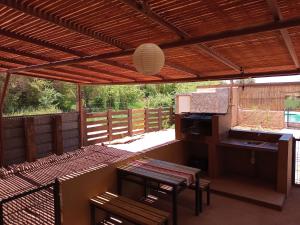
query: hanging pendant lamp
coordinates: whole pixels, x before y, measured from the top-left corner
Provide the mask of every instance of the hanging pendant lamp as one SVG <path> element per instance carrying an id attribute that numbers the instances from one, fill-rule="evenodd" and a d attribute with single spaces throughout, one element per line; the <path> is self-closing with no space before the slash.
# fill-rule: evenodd
<path id="1" fill-rule="evenodd" d="M 148 75 L 153 75 L 158 74 L 164 65 L 165 61 L 165 58 L 164 53 L 161 48 L 157 45 L 152 43 L 146 43 L 141 45 L 135 50 L 135 51 L 133 55 L 133 63 L 137 71 L 143 74 Z"/>

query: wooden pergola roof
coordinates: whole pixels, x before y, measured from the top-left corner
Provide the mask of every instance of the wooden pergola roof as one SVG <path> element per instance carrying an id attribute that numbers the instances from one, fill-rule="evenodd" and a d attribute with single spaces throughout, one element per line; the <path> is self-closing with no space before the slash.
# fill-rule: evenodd
<path id="1" fill-rule="evenodd" d="M 88 0 L 81 1 L 67 0 L 0 0 L 0 72 L 5 72 L 9 74 L 29 76 L 66 81 L 82 84 L 105 84 L 150 83 L 240 78 L 281 75 L 291 75 L 300 73 L 299 65 L 300 49 L 300 0 L 238 0 L 234 1 L 218 0 Z M 146 76 L 137 72 L 132 64 L 131 56 L 136 46 L 146 42 L 152 42 L 160 45 L 164 50 L 166 57 L 166 64 L 161 73 L 153 76 Z"/>

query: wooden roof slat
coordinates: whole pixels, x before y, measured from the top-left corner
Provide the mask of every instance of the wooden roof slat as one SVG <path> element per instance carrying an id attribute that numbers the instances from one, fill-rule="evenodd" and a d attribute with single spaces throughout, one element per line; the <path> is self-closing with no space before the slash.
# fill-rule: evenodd
<path id="1" fill-rule="evenodd" d="M 114 80 L 102 78 L 98 76 L 87 76 L 86 74 L 82 74 L 78 72 L 71 72 L 61 68 L 50 68 L 52 69 L 47 69 L 57 73 L 64 74 L 65 77 L 74 78 L 78 79 L 76 80 L 81 80 L 91 82 L 106 81 L 111 82 Z M 3 57 L 0 56 L 0 61 L 11 63 L 19 65 L 27 66 L 32 64 L 16 59 L 10 59 Z M 48 73 L 47 75 L 49 75 Z"/>
<path id="2" fill-rule="evenodd" d="M 0 47 L 0 51 L 2 51 L 9 52 L 14 54 L 21 55 L 32 58 L 40 59 L 41 60 L 51 62 L 49 61 L 54 61 L 54 59 L 50 60 L 43 56 L 36 55 L 31 53 L 23 52 L 15 49 L 3 47 Z M 88 71 L 90 70 L 101 74 L 101 73 L 112 76 L 115 76 L 131 80 L 137 80 L 129 76 L 119 74 L 104 70 L 96 69 L 85 66 L 76 65 L 72 65 L 72 67 L 83 69 Z M 105 79 L 104 77 L 103 79 Z M 110 81 L 112 81 L 111 79 Z"/>
<path id="3" fill-rule="evenodd" d="M 249 27 L 238 29 L 200 36 L 195 37 L 185 40 L 181 40 L 173 42 L 162 44 L 159 46 L 163 49 L 166 49 L 187 46 L 193 45 L 201 43 L 220 40 L 237 37 L 253 34 L 271 31 L 276 31 L 282 29 L 290 28 L 300 26 L 300 17 L 282 21 L 276 21 L 256 26 Z M 130 49 L 128 50 L 124 50 L 91 56 L 82 57 L 74 59 L 70 59 L 32 66 L 9 70 L 9 72 L 16 72 L 42 68 L 52 67 L 66 65 L 70 64 L 87 62 L 91 61 L 100 60 L 118 57 L 132 55 L 135 49 Z"/>
<path id="4" fill-rule="evenodd" d="M 288 32 L 286 29 L 280 29 L 280 32 L 284 42 L 293 61 L 297 69 L 298 68 L 300 67 L 300 66 L 297 54 L 296 53 L 294 45 Z M 278 7 L 277 0 L 266 0 L 269 6 L 274 19 L 274 21 L 279 21 L 283 19 L 282 15 Z"/>
<path id="5" fill-rule="evenodd" d="M 81 26 L 65 19 L 61 19 L 56 16 L 46 12 L 39 12 L 39 11 L 38 7 L 34 8 L 33 6 L 29 8 L 25 4 L 21 4 L 17 1 L 5 0 L 0 0 L 0 4 L 1 4 L 19 11 L 37 18 L 41 19 L 45 21 L 65 28 L 74 32 L 76 32 L 84 35 L 101 41 L 111 45 L 116 46 L 121 49 L 129 48 L 128 47 L 128 46 L 120 41 L 105 34 L 93 31 L 88 28 L 84 27 Z M 71 6 L 70 9 L 71 11 Z"/>
<path id="6" fill-rule="evenodd" d="M 141 13 L 150 19 L 159 24 L 166 27 L 176 33 L 180 38 L 187 39 L 191 37 L 192 36 L 183 30 L 178 28 L 164 19 L 160 16 L 155 13 L 150 9 L 149 5 L 140 5 L 134 0 L 119 0 L 130 6 L 137 11 Z M 235 70 L 240 72 L 242 70 L 241 67 L 232 62 L 231 61 L 215 51 L 211 49 L 204 44 L 199 44 L 195 45 L 200 51 L 205 53 L 212 57 L 218 61 L 226 65 Z"/>
<path id="7" fill-rule="evenodd" d="M 104 42 L 112 45 L 121 49 L 128 49 L 132 47 L 126 43 L 118 41 L 118 40 L 110 38 L 111 37 L 105 37 L 105 35 L 100 36 L 94 35 L 99 33 L 95 32 L 94 32 L 88 29 L 81 30 L 82 26 L 76 25 L 75 26 L 72 22 L 61 19 L 55 16 L 46 14 L 41 12 L 38 12 L 38 9 L 29 8 L 29 7 L 14 1 L 0 0 L 0 4 L 4 5 L 15 10 L 17 10 L 24 13 L 34 17 L 68 29 L 74 32 L 76 32 Z M 65 48 L 65 52 L 75 55 L 80 56 L 85 56 L 83 53 L 72 50 Z M 188 72 L 188 68 L 185 69 L 182 65 L 180 68 L 181 71 Z M 62 46 L 57 46 L 49 45 L 49 42 L 46 47 L 53 47 L 60 47 Z M 163 75 L 154 75 L 159 78 L 164 79 Z M 62 51 L 64 49 L 60 48 L 55 48 L 53 49 Z M 123 74 L 118 76 L 125 78 Z M 47 29 L 46 32 L 50 32 Z M 35 44 L 39 44 L 36 41 Z M 124 67 L 119 67 L 122 68 L 126 68 Z M 178 66 L 177 69 L 178 71 Z"/>
<path id="8" fill-rule="evenodd" d="M 87 82 L 80 80 L 79 80 L 72 78 L 63 78 L 55 76 L 45 75 L 38 73 L 31 72 L 25 71 L 27 72 L 19 72 L 14 74 L 16 75 L 27 76 L 31 77 L 35 77 L 45 79 L 51 79 L 51 80 L 53 79 L 65 82 L 77 83 L 90 84 L 91 84 L 91 82 Z"/>
<path id="9" fill-rule="evenodd" d="M 282 76 L 299 75 L 300 71 L 299 69 L 293 69 L 295 70 L 277 71 L 262 72 L 254 73 L 234 74 L 221 75 L 211 76 L 204 76 L 201 78 L 197 77 L 197 78 L 190 77 L 188 78 L 170 79 L 166 79 L 162 82 L 164 83 L 170 83 L 191 82 L 207 81 L 218 80 L 239 79 L 255 78 L 256 77 L 265 77 Z M 141 81 L 140 84 L 157 84 L 161 83 L 161 81 Z M 123 84 L 129 84 L 120 82 L 118 83 L 114 83 L 120 85 Z M 97 85 L 97 83 L 94 83 L 90 85 Z M 113 83 L 109 85 L 113 85 L 115 84 Z"/>
<path id="10" fill-rule="evenodd" d="M 0 35 L 2 35 L 11 38 L 27 42 L 43 47 L 49 48 L 52 49 L 66 53 L 71 54 L 69 55 L 82 56 L 80 57 L 86 56 L 86 54 L 76 50 L 72 50 L 56 44 L 53 44 L 49 42 L 41 40 L 15 33 L 1 29 L 0 30 Z M 99 71 L 98 72 L 98 73 L 102 73 L 108 75 L 118 76 L 124 78 L 132 80 L 134 80 L 132 77 L 119 74 L 116 73 L 112 74 L 112 72 L 103 70 Z"/>

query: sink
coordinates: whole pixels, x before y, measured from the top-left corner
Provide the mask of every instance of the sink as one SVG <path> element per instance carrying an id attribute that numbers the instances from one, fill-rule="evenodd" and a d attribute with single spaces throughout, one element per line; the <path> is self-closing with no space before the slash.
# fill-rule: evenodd
<path id="1" fill-rule="evenodd" d="M 257 141 L 253 140 L 254 141 L 247 141 L 244 143 L 251 145 L 257 145 L 257 146 L 262 144 L 265 143 L 261 141 Z"/>

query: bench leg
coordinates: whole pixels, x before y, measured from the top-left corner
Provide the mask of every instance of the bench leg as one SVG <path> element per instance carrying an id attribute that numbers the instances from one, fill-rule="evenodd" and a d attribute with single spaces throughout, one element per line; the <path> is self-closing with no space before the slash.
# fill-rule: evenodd
<path id="1" fill-rule="evenodd" d="M 210 186 L 208 186 L 207 189 L 207 204 L 209 207 L 210 203 Z"/>
<path id="2" fill-rule="evenodd" d="M 203 202 L 202 191 L 203 190 L 199 189 L 199 212 L 201 213 L 203 210 Z"/>
<path id="3" fill-rule="evenodd" d="M 145 200 L 148 196 L 148 183 L 147 179 L 144 179 L 144 194 Z"/>
<path id="4" fill-rule="evenodd" d="M 118 171 L 117 176 L 117 189 L 118 195 L 122 195 L 122 181 L 123 183 L 122 179 L 122 175 L 120 171 Z"/>
<path id="5" fill-rule="evenodd" d="M 90 207 L 90 217 L 91 225 L 96 225 L 95 216 L 95 207 L 96 206 L 92 205 Z"/>
<path id="6" fill-rule="evenodd" d="M 202 199 L 202 195 L 200 189 L 199 182 L 200 184 L 200 179 L 198 174 L 196 175 L 195 192 L 195 215 L 198 216 L 201 211 L 202 203 L 201 205 L 202 200 L 200 199 Z"/>

